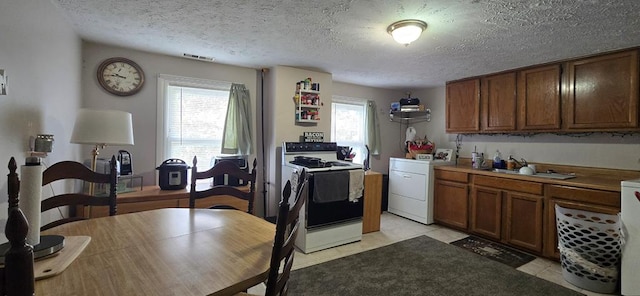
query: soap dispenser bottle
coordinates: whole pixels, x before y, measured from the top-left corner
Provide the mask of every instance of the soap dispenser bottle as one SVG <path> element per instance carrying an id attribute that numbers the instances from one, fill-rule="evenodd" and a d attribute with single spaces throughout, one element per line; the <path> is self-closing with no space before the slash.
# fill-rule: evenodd
<path id="1" fill-rule="evenodd" d="M 499 150 L 496 150 L 493 160 L 493 167 L 496 168 L 502 168 L 502 161 L 501 154 Z"/>

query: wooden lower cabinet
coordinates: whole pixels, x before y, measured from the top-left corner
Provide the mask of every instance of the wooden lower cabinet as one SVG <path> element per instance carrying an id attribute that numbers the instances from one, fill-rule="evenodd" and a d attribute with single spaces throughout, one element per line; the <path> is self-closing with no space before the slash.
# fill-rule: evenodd
<path id="1" fill-rule="evenodd" d="M 506 208 L 504 220 L 505 228 L 503 239 L 506 243 L 538 253 L 542 253 L 543 237 L 543 206 L 544 200 L 543 196 L 534 195 L 511 192 L 505 192 Z"/>
<path id="2" fill-rule="evenodd" d="M 543 196 L 534 195 L 479 186 L 473 186 L 470 198 L 471 202 L 470 213 L 471 219 L 470 232 L 540 254 L 542 250 L 543 214 Z"/>
<path id="3" fill-rule="evenodd" d="M 484 187 L 478 186 L 474 186 L 471 191 L 470 200 L 470 231 L 484 236 L 498 240 L 501 240 L 502 216 L 502 191 L 498 189 Z"/>
<path id="4" fill-rule="evenodd" d="M 454 172 L 442 171 L 436 171 L 434 185 L 434 221 L 439 224 L 466 231 L 468 228 L 468 210 L 469 206 L 468 193 L 467 174 Z"/>
<path id="5" fill-rule="evenodd" d="M 538 254 L 542 254 L 543 212 L 543 184 L 535 182 L 505 179 L 496 177 L 473 175 L 470 199 L 470 232 L 491 239 Z"/>
<path id="6" fill-rule="evenodd" d="M 560 256 L 558 248 L 558 241 L 556 224 L 555 205 L 565 208 L 581 210 L 600 213 L 616 215 L 620 212 L 620 192 L 607 191 L 555 185 L 545 185 L 545 201 L 544 236 L 544 243 L 543 256 L 554 259 L 559 260 Z"/>

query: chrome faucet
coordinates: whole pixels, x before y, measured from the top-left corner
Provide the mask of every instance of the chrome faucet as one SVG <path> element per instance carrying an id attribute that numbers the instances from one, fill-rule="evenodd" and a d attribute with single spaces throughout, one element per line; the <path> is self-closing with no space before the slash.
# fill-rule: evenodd
<path id="1" fill-rule="evenodd" d="M 521 158 L 520 162 L 514 158 L 513 158 L 512 155 L 509 156 L 509 160 L 513 160 L 519 167 L 524 167 L 528 166 L 528 165 L 527 161 L 523 158 Z"/>

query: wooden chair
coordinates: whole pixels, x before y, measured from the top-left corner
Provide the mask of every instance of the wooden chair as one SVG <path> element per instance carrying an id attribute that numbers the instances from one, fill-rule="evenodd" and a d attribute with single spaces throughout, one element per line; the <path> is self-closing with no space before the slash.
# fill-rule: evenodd
<path id="1" fill-rule="evenodd" d="M 253 207 L 255 196 L 255 188 L 257 160 L 254 159 L 252 169 L 250 173 L 243 171 L 235 161 L 222 161 L 217 163 L 210 170 L 199 172 L 197 170 L 197 157 L 194 156 L 192 169 L 189 202 L 189 207 L 194 208 L 197 199 L 215 196 L 224 195 L 234 197 L 248 202 L 248 207 L 247 212 L 253 215 Z M 230 178 L 236 178 L 244 184 L 249 185 L 249 190 L 247 191 L 240 187 L 225 185 L 215 185 L 204 190 L 198 191 L 196 184 L 198 180 L 212 180 L 216 178 L 224 178 L 225 174 Z M 223 204 L 217 204 L 209 208 L 218 209 L 237 209 L 237 207 Z"/>
<path id="2" fill-rule="evenodd" d="M 306 200 L 307 196 L 305 188 L 307 184 L 307 177 L 304 169 L 298 177 L 293 205 L 289 203 L 290 196 L 292 192 L 292 187 L 290 179 L 286 184 L 283 190 L 282 199 L 279 204 L 279 210 L 277 218 L 275 235 L 265 293 L 266 296 L 274 296 L 278 295 L 283 296 L 287 295 L 288 291 L 288 281 L 293 263 L 295 251 L 294 244 L 298 232 L 299 222 L 299 213 L 301 208 Z M 250 294 L 242 293 L 238 295 L 248 295 Z"/>
<path id="3" fill-rule="evenodd" d="M 115 156 L 112 156 L 110 164 L 110 174 L 104 174 L 94 172 L 81 163 L 73 161 L 63 161 L 55 164 L 46 169 L 43 173 L 43 186 L 58 180 L 73 179 L 100 184 L 109 185 L 109 191 L 108 196 L 96 196 L 83 193 L 65 193 L 53 196 L 42 201 L 41 208 L 42 212 L 55 208 L 63 206 L 69 206 L 69 217 L 60 219 L 41 226 L 41 230 L 45 230 L 59 225 L 79 220 L 88 219 L 74 213 L 79 206 L 109 206 L 109 216 L 115 215 L 117 210 L 116 194 L 117 186 L 117 172 Z"/>
<path id="4" fill-rule="evenodd" d="M 34 295 L 35 280 L 34 277 L 34 260 L 33 247 L 25 242 L 29 228 L 27 220 L 19 207 L 19 199 L 20 181 L 16 172 L 17 166 L 14 157 L 11 157 L 8 167 L 10 172 L 8 175 L 8 201 L 9 207 L 5 230 L 5 234 L 9 243 L 9 248 L 4 255 L 4 266 L 0 267 L 0 295 Z"/>

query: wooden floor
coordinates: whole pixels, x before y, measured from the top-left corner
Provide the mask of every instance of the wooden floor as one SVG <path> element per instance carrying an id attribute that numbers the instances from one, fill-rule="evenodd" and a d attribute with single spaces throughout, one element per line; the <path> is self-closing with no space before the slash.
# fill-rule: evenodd
<path id="1" fill-rule="evenodd" d="M 364 234 L 361 241 L 308 254 L 297 252 L 295 256 L 293 270 L 301 268 L 380 247 L 418 236 L 425 235 L 438 240 L 448 243 L 464 238 L 467 234 L 437 225 L 425 225 L 390 213 L 384 212 L 381 218 L 381 231 Z M 595 293 L 574 286 L 564 280 L 561 273 L 562 269 L 559 263 L 554 261 L 542 258 L 538 258 L 518 268 L 521 271 L 555 283 L 580 292 L 589 296 L 610 295 Z M 258 294 L 264 293 L 264 285 L 253 287 L 248 292 Z"/>

